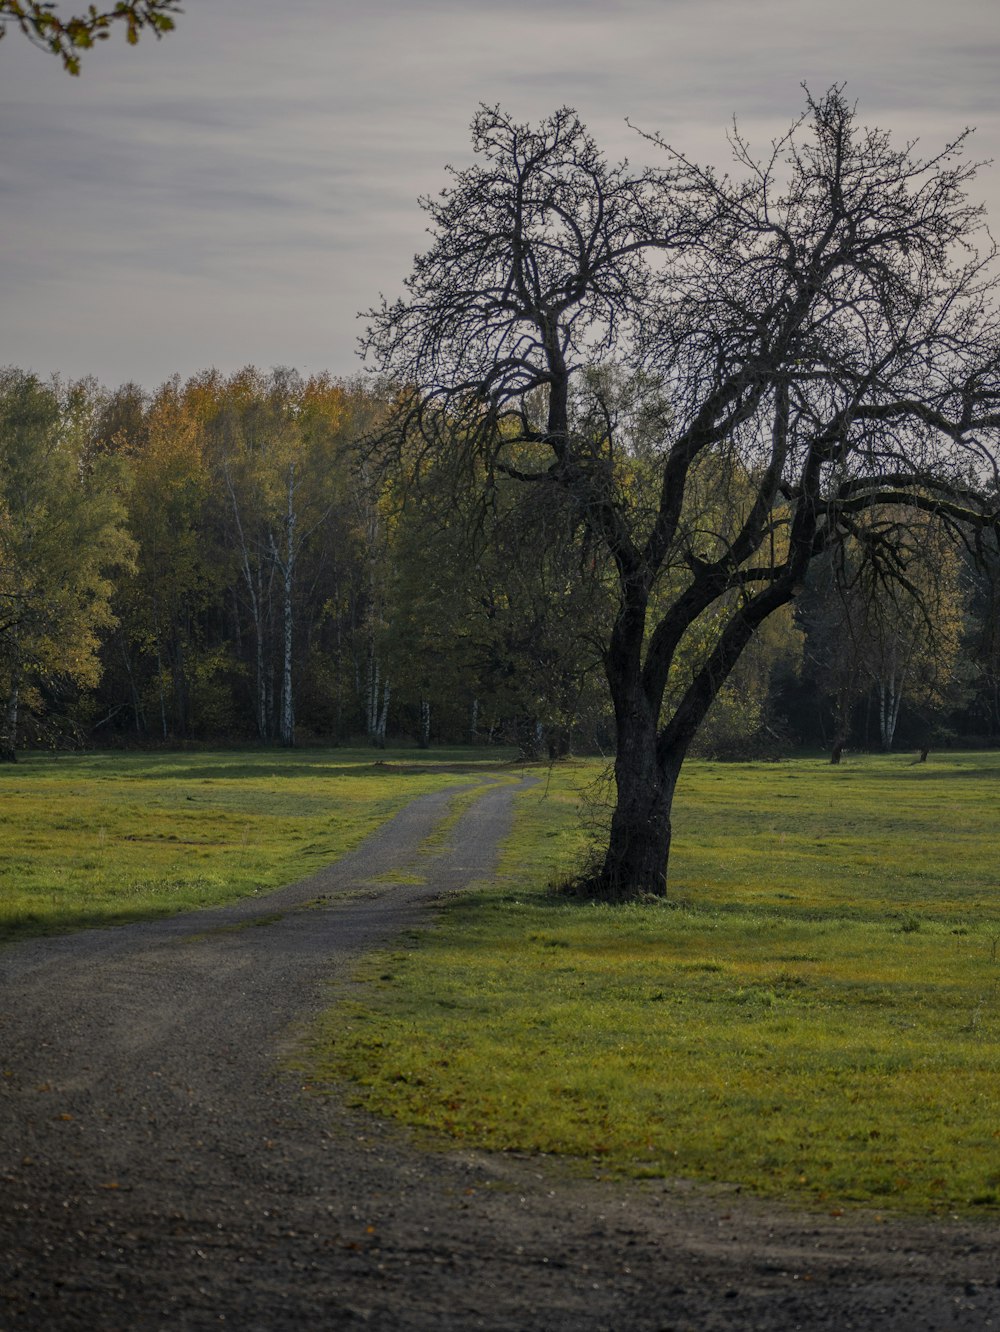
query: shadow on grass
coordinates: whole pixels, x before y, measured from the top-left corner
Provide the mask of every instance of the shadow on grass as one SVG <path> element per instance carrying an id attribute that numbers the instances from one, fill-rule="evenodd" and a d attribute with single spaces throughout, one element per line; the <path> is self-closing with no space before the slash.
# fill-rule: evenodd
<path id="1" fill-rule="evenodd" d="M 54 912 L 41 919 L 28 913 L 0 925 L 0 947 L 30 939 L 65 935 L 83 930 L 113 928 L 164 919 L 200 909 L 187 907 L 179 909 L 166 906 L 160 909 L 151 907 L 107 913 L 99 913 L 83 909 Z"/>
<path id="2" fill-rule="evenodd" d="M 1000 780 L 1000 766 L 996 763 L 979 763 L 975 765 L 953 764 L 947 759 L 942 759 L 946 767 L 936 767 L 931 763 L 925 765 L 913 760 L 903 762 L 900 767 L 870 768 L 864 770 L 866 776 L 880 780 L 898 780 L 905 775 L 906 780 L 933 781 L 945 782 L 953 779 Z"/>
<path id="3" fill-rule="evenodd" d="M 226 763 L 183 766 L 175 762 L 162 771 L 143 771 L 132 774 L 123 773 L 129 780 L 146 781 L 224 781 L 297 779 L 304 776 L 328 778 L 345 777 L 384 777 L 394 770 L 392 766 L 374 763 L 362 764 L 296 763 L 279 757 L 269 764 L 264 760 L 253 763 Z"/>
<path id="4" fill-rule="evenodd" d="M 448 761 L 406 762 L 375 761 L 365 764 L 296 764 L 280 760 L 272 766 L 264 762 L 255 764 L 222 764 L 199 766 L 171 766 L 167 772 L 143 772 L 130 775 L 133 780 L 174 781 L 247 780 L 269 780 L 296 779 L 304 776 L 323 778 L 351 777 L 384 779 L 398 776 L 483 774 L 510 769 L 514 765 L 502 760 L 457 763 Z"/>
<path id="5" fill-rule="evenodd" d="M 788 903 L 700 902 L 692 898 L 647 898 L 632 902 L 606 901 L 564 892 L 557 886 L 536 895 L 509 893 L 498 899 L 488 892 L 475 899 L 467 898 L 449 908 L 456 910 L 468 909 L 474 917 L 476 909 L 492 905 L 507 907 L 517 905 L 558 914 L 571 909 L 575 912 L 606 912 L 624 922 L 631 913 L 659 914 L 668 930 L 671 917 L 678 913 L 690 918 L 751 921 L 755 924 L 869 925 L 886 926 L 907 933 L 920 929 L 920 920 L 939 926 L 968 926 L 968 916 L 962 912 L 921 914 L 919 904 L 865 907 L 851 907 L 839 902 L 828 907 L 798 906 Z"/>

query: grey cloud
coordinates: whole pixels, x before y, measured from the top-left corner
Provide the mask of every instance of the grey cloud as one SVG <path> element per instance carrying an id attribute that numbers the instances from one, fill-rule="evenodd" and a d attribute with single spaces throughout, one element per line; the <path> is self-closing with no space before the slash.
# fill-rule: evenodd
<path id="1" fill-rule="evenodd" d="M 30 356 L 36 368 L 152 382 L 206 365 L 298 363 L 352 373 L 356 310 L 397 289 L 425 238 L 416 196 L 442 187 L 445 163 L 470 161 L 468 123 L 479 101 L 500 102 L 520 119 L 533 120 L 566 103 L 576 106 L 610 156 L 648 161 L 654 150 L 625 124 L 625 115 L 704 161 L 729 162 L 725 132 L 735 112 L 752 141 L 763 147 L 802 108 L 801 79 L 818 91 L 844 78 L 865 119 L 934 146 L 968 121 L 979 123 L 975 156 L 996 154 L 1000 134 L 995 75 L 998 47 L 993 1 L 843 0 L 835 7 L 812 0 L 449 0 L 285 0 L 213 0 L 212 5 L 190 5 L 176 32 L 163 42 L 95 51 L 79 80 L 69 80 L 41 54 L 0 45 L 0 183 L 5 221 L 0 233 L 0 364 Z M 1000 210 L 1000 187 L 994 174 L 983 181 Z"/>

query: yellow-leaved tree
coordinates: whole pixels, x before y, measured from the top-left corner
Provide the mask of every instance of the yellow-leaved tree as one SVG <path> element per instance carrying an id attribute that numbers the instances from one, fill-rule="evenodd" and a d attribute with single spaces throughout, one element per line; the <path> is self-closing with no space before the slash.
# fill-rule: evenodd
<path id="1" fill-rule="evenodd" d="M 62 15 L 50 0 L 0 0 L 0 39 L 6 34 L 8 26 L 14 27 L 41 49 L 59 56 L 67 73 L 78 75 L 80 68 L 80 53 L 108 37 L 113 26 L 123 30 L 129 44 L 135 45 L 142 30 L 149 30 L 159 37 L 175 28 L 173 16 L 180 12 L 178 0 L 119 0 L 102 10 L 91 3 L 82 14 Z"/>
<path id="2" fill-rule="evenodd" d="M 20 715 L 26 710 L 39 717 L 59 685 L 94 685 L 99 678 L 99 632 L 113 622 L 111 573 L 131 561 L 132 549 L 117 488 L 109 474 L 113 459 L 87 457 L 86 432 L 79 428 L 80 398 L 86 387 L 64 394 L 19 370 L 0 370 L 0 759 L 15 759 Z"/>

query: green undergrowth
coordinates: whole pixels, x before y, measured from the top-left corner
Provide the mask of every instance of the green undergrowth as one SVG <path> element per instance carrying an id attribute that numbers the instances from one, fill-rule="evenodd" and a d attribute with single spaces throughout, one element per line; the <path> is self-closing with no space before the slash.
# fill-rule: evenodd
<path id="1" fill-rule="evenodd" d="M 910 1212 L 1000 1214 L 1000 919 L 995 850 L 1000 791 L 1000 755 L 955 755 L 917 766 L 898 756 L 857 761 L 839 769 L 811 759 L 770 765 L 691 763 L 678 794 L 669 901 L 615 907 L 570 901 L 548 886 L 576 870 L 587 847 L 577 807 L 597 767 L 578 762 L 556 769 L 519 797 L 516 822 L 497 881 L 459 898 L 411 945 L 370 963 L 364 1001 L 328 1014 L 307 1060 L 315 1082 L 354 1079 L 360 1104 L 476 1147 L 567 1154 L 600 1173 L 713 1180 L 834 1210 L 856 1204 Z"/>
<path id="2" fill-rule="evenodd" d="M 306 877 L 343 854 L 418 794 L 449 786 L 460 787 L 499 770 L 496 751 L 385 752 L 375 760 L 371 749 L 31 756 L 0 771 L 0 940 L 75 928 L 122 923 L 230 901 Z"/>

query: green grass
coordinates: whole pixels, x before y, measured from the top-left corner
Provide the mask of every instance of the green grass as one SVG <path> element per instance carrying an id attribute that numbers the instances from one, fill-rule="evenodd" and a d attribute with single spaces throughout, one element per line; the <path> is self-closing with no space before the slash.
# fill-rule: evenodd
<path id="1" fill-rule="evenodd" d="M 343 854 L 417 794 L 470 781 L 469 772 L 446 771 L 447 764 L 496 769 L 496 752 L 438 750 L 425 754 L 338 750 L 33 756 L 0 771 L 0 940 L 87 926 L 114 924 L 225 902 L 303 878 Z"/>
<path id="2" fill-rule="evenodd" d="M 837 769 L 819 760 L 737 765 L 693 763 L 685 770 L 676 809 L 670 902 L 612 908 L 558 898 L 546 886 L 578 866 L 585 842 L 577 812 L 579 790 L 595 777 L 594 765 L 572 763 L 524 794 L 498 882 L 457 900 L 415 947 L 372 962 L 367 1002 L 329 1016 L 308 1059 L 315 1080 L 353 1078 L 362 1104 L 473 1146 L 565 1153 L 604 1173 L 716 1180 L 834 1210 L 861 1202 L 887 1211 L 1000 1213 L 1000 900 L 996 854 L 1000 783 L 1000 755 L 952 755 L 917 766 L 901 757 L 862 759 Z"/>

